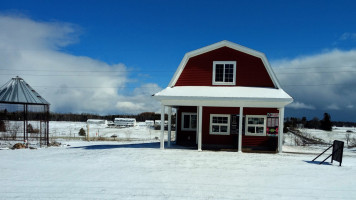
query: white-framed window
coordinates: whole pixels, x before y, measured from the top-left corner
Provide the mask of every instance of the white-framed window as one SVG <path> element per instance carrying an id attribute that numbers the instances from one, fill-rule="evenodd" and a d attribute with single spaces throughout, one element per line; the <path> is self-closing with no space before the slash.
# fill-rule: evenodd
<path id="1" fill-rule="evenodd" d="M 235 85 L 236 83 L 236 61 L 214 61 L 213 64 L 213 85 Z"/>
<path id="2" fill-rule="evenodd" d="M 182 115 L 182 117 L 181 130 L 186 131 L 192 131 L 196 130 L 197 120 L 197 114 L 195 113 L 189 113 L 183 112 Z"/>
<path id="3" fill-rule="evenodd" d="M 217 135 L 229 135 L 230 133 L 230 115 L 218 114 L 211 114 L 210 117 L 210 134 Z"/>
<path id="4" fill-rule="evenodd" d="M 266 121 L 267 117 L 264 115 L 246 115 L 245 131 L 245 135 L 254 136 L 266 136 Z"/>

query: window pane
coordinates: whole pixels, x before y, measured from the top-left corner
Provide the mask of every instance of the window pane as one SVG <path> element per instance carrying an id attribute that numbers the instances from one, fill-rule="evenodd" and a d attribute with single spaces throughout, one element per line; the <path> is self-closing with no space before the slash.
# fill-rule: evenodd
<path id="1" fill-rule="evenodd" d="M 219 126 L 215 125 L 213 125 L 212 128 L 212 132 L 218 133 L 219 131 Z"/>
<path id="2" fill-rule="evenodd" d="M 225 74 L 225 82 L 233 82 L 233 74 Z"/>
<path id="3" fill-rule="evenodd" d="M 213 117 L 213 123 L 218 123 L 218 121 L 217 117 Z"/>
<path id="4" fill-rule="evenodd" d="M 263 126 L 264 122 L 264 118 L 257 118 L 257 124 L 262 124 Z"/>
<path id="5" fill-rule="evenodd" d="M 222 64 L 216 64 L 215 69 L 215 81 L 217 82 L 221 82 L 223 81 L 224 71 L 224 65 Z"/>
<path id="6" fill-rule="evenodd" d="M 222 123 L 227 124 L 228 122 L 228 118 L 226 117 L 222 117 Z"/>
<path id="7" fill-rule="evenodd" d="M 262 127 L 256 127 L 256 133 L 260 133 L 262 134 L 265 132 L 263 130 L 265 129 Z"/>
<path id="8" fill-rule="evenodd" d="M 225 82 L 233 82 L 233 64 L 226 64 L 225 67 Z"/>
<path id="9" fill-rule="evenodd" d="M 220 132 L 227 133 L 227 128 L 228 130 L 227 126 L 220 126 Z"/>
<path id="10" fill-rule="evenodd" d="M 183 127 L 185 128 L 189 128 L 190 122 L 190 115 L 184 115 L 183 118 L 184 118 L 183 121 L 184 119 L 183 123 Z"/>
<path id="11" fill-rule="evenodd" d="M 260 118 L 254 117 L 256 118 L 248 118 L 248 124 L 250 124 L 263 125 L 264 123 L 264 118 Z"/>
<path id="12" fill-rule="evenodd" d="M 249 125 L 248 130 L 248 132 L 251 133 L 255 133 L 255 127 L 250 127 Z"/>
<path id="13" fill-rule="evenodd" d="M 233 64 L 226 64 L 225 67 L 225 72 L 228 73 L 233 73 L 233 67 L 234 69 Z"/>
<path id="14" fill-rule="evenodd" d="M 191 127 L 192 129 L 196 129 L 197 120 L 197 116 L 195 115 L 191 115 Z"/>

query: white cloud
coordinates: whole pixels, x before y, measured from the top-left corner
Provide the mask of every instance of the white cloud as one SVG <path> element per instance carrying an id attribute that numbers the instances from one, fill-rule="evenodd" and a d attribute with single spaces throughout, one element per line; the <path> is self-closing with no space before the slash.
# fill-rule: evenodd
<path id="1" fill-rule="evenodd" d="M 348 112 L 348 110 L 337 105 L 352 105 L 356 100 L 356 92 L 355 88 L 356 82 L 356 50 L 351 50 L 345 51 L 334 49 L 334 50 L 323 52 L 319 54 L 305 56 L 289 60 L 288 59 L 273 61 L 271 62 L 275 72 L 284 89 L 294 98 L 296 102 L 302 102 L 305 104 L 296 104 L 293 106 L 308 109 L 308 106 L 303 105 L 314 105 L 316 110 L 324 111 L 325 109 L 338 110 Z M 353 115 L 350 111 L 349 115 Z"/>
<path id="2" fill-rule="evenodd" d="M 348 40 L 356 40 L 356 33 L 352 33 L 346 32 L 347 33 L 343 33 L 340 37 L 339 40 L 343 41 Z"/>
<path id="3" fill-rule="evenodd" d="M 354 107 L 354 105 L 347 105 L 346 108 L 351 109 L 355 108 Z"/>
<path id="4" fill-rule="evenodd" d="M 294 109 L 304 109 L 315 110 L 315 107 L 311 105 L 307 105 L 303 103 L 299 102 L 294 102 L 286 106 Z"/>
<path id="5" fill-rule="evenodd" d="M 340 107 L 339 106 L 335 104 L 330 104 L 332 105 L 329 105 L 325 108 L 332 110 L 340 110 Z"/>
<path id="6" fill-rule="evenodd" d="M 153 99 L 152 94 L 154 94 L 161 90 L 161 89 L 157 84 L 149 83 L 150 84 L 145 84 L 140 87 L 134 89 L 132 95 L 124 96 L 119 97 L 119 101 L 116 105 L 117 108 L 121 108 L 121 109 L 125 108 L 127 111 L 131 111 L 131 113 L 139 113 L 147 111 L 154 111 L 152 112 L 159 110 L 159 105 L 155 99 Z"/>
<path id="7" fill-rule="evenodd" d="M 153 92 L 161 89 L 155 84 L 148 84 L 135 89 L 129 96 L 123 94 L 123 90 L 131 80 L 128 77 L 129 73 L 124 63 L 110 64 L 84 56 L 77 56 L 62 52 L 61 48 L 79 41 L 80 28 L 75 25 L 67 23 L 57 23 L 39 22 L 23 17 L 0 15 L 0 70 L 0 76 L 3 83 L 0 84 L 4 84 L 14 76 L 19 75 L 51 103 L 51 111 L 59 112 L 63 111 L 68 112 L 90 112 L 103 114 L 110 113 L 130 113 L 144 111 L 154 111 L 159 108 L 159 104 L 151 98 L 149 92 Z"/>

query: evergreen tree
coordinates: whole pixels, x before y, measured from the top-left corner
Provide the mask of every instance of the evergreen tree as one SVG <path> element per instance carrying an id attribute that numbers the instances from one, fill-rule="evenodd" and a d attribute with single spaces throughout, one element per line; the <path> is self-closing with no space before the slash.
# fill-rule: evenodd
<path id="1" fill-rule="evenodd" d="M 80 129 L 78 134 L 80 135 L 78 136 L 85 136 L 86 134 L 85 130 L 82 128 Z"/>
<path id="2" fill-rule="evenodd" d="M 6 132 L 6 125 L 4 121 L 0 120 L 0 132 Z"/>
<path id="3" fill-rule="evenodd" d="M 330 131 L 332 130 L 332 126 L 330 114 L 326 113 L 324 113 L 324 117 L 322 121 L 321 119 L 321 129 L 323 130 Z"/>

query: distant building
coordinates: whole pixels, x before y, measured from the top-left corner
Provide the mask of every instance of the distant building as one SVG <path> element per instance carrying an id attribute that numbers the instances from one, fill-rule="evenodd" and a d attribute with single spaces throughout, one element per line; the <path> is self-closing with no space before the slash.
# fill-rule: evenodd
<path id="1" fill-rule="evenodd" d="M 107 123 L 108 125 L 107 120 L 97 119 L 88 119 L 87 122 L 89 124 L 107 125 Z"/>
<path id="2" fill-rule="evenodd" d="M 134 118 L 116 118 L 115 117 L 114 122 L 116 126 L 120 126 L 131 127 L 136 126 L 136 119 Z"/>
<path id="3" fill-rule="evenodd" d="M 146 126 L 154 126 L 154 120 L 146 120 L 145 122 Z"/>
<path id="4" fill-rule="evenodd" d="M 161 120 L 155 120 L 154 123 L 155 124 L 153 125 L 160 126 L 161 122 Z M 164 122 L 165 125 L 168 125 L 168 121 L 166 119 Z"/>
<path id="5" fill-rule="evenodd" d="M 135 124 L 139 127 L 146 127 L 147 126 L 145 122 L 138 122 Z"/>
<path id="6" fill-rule="evenodd" d="M 107 123 L 108 127 L 114 127 L 115 125 L 116 124 L 112 121 L 108 121 Z"/>

